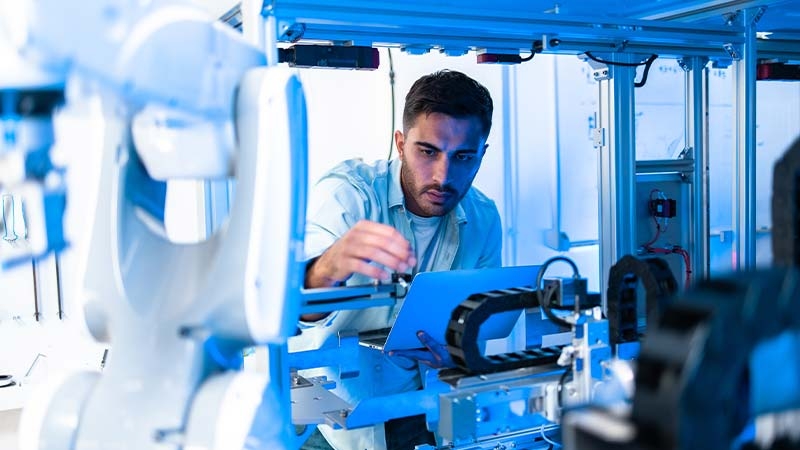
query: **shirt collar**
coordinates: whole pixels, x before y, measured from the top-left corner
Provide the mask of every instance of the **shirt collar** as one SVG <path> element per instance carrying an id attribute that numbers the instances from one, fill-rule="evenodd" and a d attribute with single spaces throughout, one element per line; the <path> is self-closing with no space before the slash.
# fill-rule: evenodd
<path id="1" fill-rule="evenodd" d="M 390 208 L 401 207 L 404 205 L 404 196 L 400 180 L 400 175 L 401 161 L 398 159 L 394 159 L 389 162 L 388 205 Z"/>
<path id="2" fill-rule="evenodd" d="M 404 196 L 400 180 L 400 170 L 402 163 L 399 159 L 393 159 L 389 164 L 389 180 L 388 203 L 389 208 L 393 209 L 399 207 L 404 207 Z M 449 215 L 454 216 L 458 224 L 467 223 L 466 213 L 460 202 Z"/>

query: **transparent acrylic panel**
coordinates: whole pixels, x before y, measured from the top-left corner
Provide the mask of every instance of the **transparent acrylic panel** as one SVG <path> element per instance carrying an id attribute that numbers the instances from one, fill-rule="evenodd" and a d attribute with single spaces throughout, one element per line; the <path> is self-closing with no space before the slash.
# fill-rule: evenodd
<path id="1" fill-rule="evenodd" d="M 685 73 L 676 60 L 659 58 L 651 65 L 645 86 L 635 89 L 635 122 L 636 160 L 669 160 L 678 158 L 685 146 Z M 643 67 L 637 70 L 637 81 L 641 80 L 643 75 Z"/>
<path id="2" fill-rule="evenodd" d="M 733 165 L 735 146 L 735 121 L 733 71 L 729 69 L 710 69 L 709 85 L 710 103 L 709 133 L 711 260 L 711 274 L 722 273 L 732 270 L 736 262 L 732 247 L 732 232 L 733 226 L 735 173 Z M 771 238 L 771 203 L 773 166 L 800 132 L 800 84 L 760 80 L 757 84 L 756 112 L 756 265 L 763 268 L 772 264 Z"/>

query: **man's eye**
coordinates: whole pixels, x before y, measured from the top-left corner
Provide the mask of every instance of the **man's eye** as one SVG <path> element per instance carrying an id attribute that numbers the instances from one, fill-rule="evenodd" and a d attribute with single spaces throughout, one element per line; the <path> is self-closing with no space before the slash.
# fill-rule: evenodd
<path id="1" fill-rule="evenodd" d="M 422 149 L 420 150 L 424 155 L 429 156 L 433 156 L 435 153 L 435 151 L 430 149 Z"/>
<path id="2" fill-rule="evenodd" d="M 470 161 L 474 159 L 474 154 L 465 153 L 463 154 L 456 154 L 456 159 L 459 161 L 464 161 L 462 162 Z"/>

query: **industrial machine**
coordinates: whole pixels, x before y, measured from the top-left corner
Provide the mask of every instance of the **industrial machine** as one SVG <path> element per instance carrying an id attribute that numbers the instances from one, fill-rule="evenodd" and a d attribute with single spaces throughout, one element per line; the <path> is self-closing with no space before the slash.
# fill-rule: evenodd
<path id="1" fill-rule="evenodd" d="M 740 269 L 754 268 L 754 90 L 759 58 L 791 64 L 800 58 L 796 35 L 758 39 L 758 22 L 793 2 L 742 1 L 678 2 L 618 8 L 618 14 L 603 14 L 594 3 L 563 2 L 544 12 L 541 7 L 502 0 L 489 9 L 481 2 L 245 1 L 219 22 L 181 1 L 32 1 L 0 3 L 0 47 L 8 52 L 0 64 L 0 114 L 4 132 L 0 154 L 0 189 L 6 214 L 6 196 L 23 200 L 30 245 L 0 253 L 0 264 L 10 266 L 69 246 L 61 221 L 69 196 L 62 179 L 70 164 L 88 163 L 78 155 L 53 155 L 53 112 L 80 93 L 69 89 L 79 81 L 103 101 L 105 146 L 95 163 L 101 166 L 98 200 L 85 207 L 92 234 L 83 283 L 94 298 L 86 306 L 89 331 L 112 347 L 104 373 L 79 373 L 45 390 L 26 408 L 20 432 L 23 450 L 298 448 L 316 424 L 353 429 L 408 415 L 423 414 L 444 448 L 726 448 L 756 415 L 756 444 L 763 448 L 798 444 L 792 414 L 800 404 L 796 357 L 786 363 L 788 376 L 775 388 L 764 369 L 797 346 L 797 271 L 787 268 L 708 282 L 707 139 L 704 69 L 710 60 L 736 67 L 737 264 Z M 600 159 L 600 229 L 602 302 L 591 301 L 575 265 L 572 283 L 543 277 L 549 261 L 529 286 L 475 294 L 454 311 L 446 341 L 457 368 L 426 373 L 424 389 L 350 405 L 328 392 L 333 380 L 301 376 L 285 347 L 299 313 L 393 305 L 405 292 L 406 282 L 302 292 L 302 251 L 307 158 L 304 96 L 296 75 L 276 63 L 374 68 L 376 46 L 396 46 L 408 52 L 479 53 L 478 62 L 519 63 L 540 52 L 584 55 L 599 83 L 600 115 L 594 138 Z M 636 163 L 633 91 L 645 80 L 654 54 L 679 58 L 686 75 L 686 150 L 678 160 Z M 165 182 L 176 179 L 236 179 L 236 197 L 227 223 L 201 243 L 177 246 L 164 237 Z M 569 335 L 567 346 L 530 348 L 486 358 L 478 349 L 477 330 L 491 314 L 517 309 L 553 322 Z M 341 378 L 357 373 L 354 336 L 341 335 L 337 346 L 305 355 L 304 367 L 337 367 Z M 258 344 L 269 347 L 270 373 L 240 372 L 242 349 Z M 657 239 L 678 212 L 672 231 L 681 241 L 668 246 Z M 793 76 L 781 65 L 759 71 L 762 77 Z M 675 297 L 684 272 L 697 287 Z M 651 256 L 680 257 L 686 264 L 659 262 Z M 645 309 L 635 296 L 640 283 L 646 291 Z M 579 6 L 589 9 L 586 16 L 568 13 Z M 553 248 L 564 249 L 559 229 Z M 795 265 L 796 253 L 778 262 Z M 629 360 L 638 354 L 636 376 Z M 779 247 L 797 249 L 794 240 Z M 645 78 L 635 81 L 640 64 Z"/>
<path id="2" fill-rule="evenodd" d="M 474 294 L 466 299 L 453 311 L 446 334 L 447 347 L 455 363 L 455 368 L 426 371 L 423 390 L 367 399 L 356 405 L 351 405 L 327 391 L 338 381 L 319 377 L 307 378 L 295 371 L 292 378 L 292 420 L 298 425 L 323 424 L 337 428 L 358 428 L 405 416 L 425 414 L 429 429 L 436 431 L 442 448 L 496 448 L 503 445 L 547 447 L 550 435 L 560 421 L 562 408 L 591 402 L 597 397 L 624 403 L 626 389 L 630 392 L 629 368 L 626 362 L 612 357 L 608 336 L 608 323 L 602 314 L 597 295 L 587 294 L 586 283 L 571 260 L 559 256 L 546 262 L 538 271 L 538 279 L 529 281 L 529 285 Z M 525 310 L 529 315 L 554 321 L 559 326 L 552 333 L 568 330 L 565 345 L 521 349 L 513 352 L 483 356 L 479 339 L 481 326 L 494 314 Z M 294 369 L 326 365 L 338 367 L 338 379 L 359 376 L 357 362 L 349 361 L 347 355 L 357 355 L 357 335 L 348 339 L 342 336 L 337 348 L 321 350 L 338 357 L 318 358 L 308 351 L 289 360 Z M 574 270 L 573 278 L 543 278 L 552 262 L 566 261 Z"/>
<path id="3" fill-rule="evenodd" d="M 567 448 L 583 449 L 726 448 L 776 449 L 781 448 L 799 448 L 800 438 L 797 433 L 798 385 L 796 353 L 798 346 L 797 310 L 800 304 L 796 290 L 798 252 L 794 202 L 797 194 L 795 185 L 800 144 L 797 139 L 774 167 L 772 220 L 777 231 L 772 240 L 777 268 L 736 274 L 699 283 L 696 287 L 668 302 L 649 329 L 637 361 L 636 390 L 630 410 L 621 412 L 604 409 L 587 409 L 569 414 L 564 421 L 564 441 Z M 787 376 L 775 376 L 776 367 Z"/>

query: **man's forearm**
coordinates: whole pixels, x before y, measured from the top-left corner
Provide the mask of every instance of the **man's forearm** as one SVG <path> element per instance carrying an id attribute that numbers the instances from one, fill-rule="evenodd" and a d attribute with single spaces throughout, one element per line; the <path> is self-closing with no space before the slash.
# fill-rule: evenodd
<path id="1" fill-rule="evenodd" d="M 326 283 L 326 281 L 323 277 L 319 276 L 317 264 L 320 257 L 316 257 L 308 262 L 306 268 L 304 282 L 304 287 L 308 289 L 333 286 L 336 283 Z M 305 314 L 300 316 L 300 321 L 311 322 L 315 322 L 321 320 L 330 315 L 330 312 L 326 313 L 319 313 Z"/>
<path id="2" fill-rule="evenodd" d="M 327 313 L 321 313 L 305 314 L 300 316 L 300 320 L 306 322 L 315 322 L 323 319 L 327 317 L 332 313 L 329 312 Z"/>

